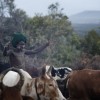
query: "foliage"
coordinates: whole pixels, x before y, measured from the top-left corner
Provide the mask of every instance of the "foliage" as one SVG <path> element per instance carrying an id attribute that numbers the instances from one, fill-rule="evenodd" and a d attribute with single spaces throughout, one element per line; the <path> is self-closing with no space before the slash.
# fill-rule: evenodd
<path id="1" fill-rule="evenodd" d="M 100 55 L 100 35 L 94 30 L 90 30 L 92 31 L 89 31 L 87 35 L 85 37 L 82 44 L 83 45 L 83 49 L 84 51 L 93 55 Z"/>
<path id="2" fill-rule="evenodd" d="M 4 25 L 4 29 L 2 29 L 1 33 L 3 33 L 3 36 L 11 36 L 15 32 L 23 32 L 28 38 L 28 42 L 27 47 L 34 48 L 36 48 L 42 44 L 46 43 L 48 41 L 50 42 L 50 46 L 42 52 L 36 55 L 32 55 L 31 57 L 27 58 L 28 64 L 30 60 L 30 64 L 36 66 L 40 66 L 44 64 L 44 63 L 53 65 L 62 66 L 70 66 L 74 60 L 80 56 L 80 52 L 81 52 L 79 48 L 80 42 L 79 38 L 73 31 L 73 27 L 72 29 L 71 23 L 68 19 L 68 18 L 63 12 L 63 8 L 59 9 L 59 5 L 58 3 L 52 4 L 48 7 L 49 12 L 48 15 L 44 16 L 40 15 L 41 14 L 36 14 L 33 18 L 29 18 L 23 10 L 17 9 L 16 8 L 13 3 L 13 0 L 8 0 L 11 1 L 8 6 L 12 9 L 9 9 L 9 12 L 8 12 L 10 16 L 8 17 L 4 16 L 5 21 L 2 24 Z M 2 41 L 4 42 L 5 45 L 4 37 Z M 1 15 L 0 17 L 2 17 Z M 33 58 L 34 56 L 34 60 Z"/>
<path id="3" fill-rule="evenodd" d="M 1 38 L 4 37 L 5 37 L 6 40 L 6 36 L 10 36 L 15 32 L 23 32 L 25 30 L 26 24 L 26 20 L 28 19 L 26 14 L 23 10 L 17 9 L 16 8 L 14 4 L 14 0 L 1 0 L 0 3 L 0 13 L 1 11 L 0 16 L 0 20 L 1 24 L 0 22 L 0 28 Z"/>

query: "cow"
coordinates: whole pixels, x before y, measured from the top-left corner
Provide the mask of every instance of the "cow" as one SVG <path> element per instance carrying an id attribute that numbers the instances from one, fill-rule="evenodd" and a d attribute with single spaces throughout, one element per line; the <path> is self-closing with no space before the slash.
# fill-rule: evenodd
<path id="1" fill-rule="evenodd" d="M 48 69 L 51 70 L 51 75 L 55 80 L 64 80 L 68 74 L 69 73 L 73 70 L 72 69 L 68 67 L 56 67 L 48 65 L 46 65 L 46 69 L 48 72 Z M 51 66 L 51 69 L 50 68 Z"/>
<path id="2" fill-rule="evenodd" d="M 54 80 L 50 74 L 49 70 L 47 73 L 45 67 L 44 67 L 40 70 L 42 70 L 41 76 L 34 78 L 31 79 L 33 80 L 30 79 L 25 86 L 27 87 L 25 89 L 24 86 L 22 91 L 26 91 L 25 94 L 27 96 L 34 97 L 34 100 L 66 100 L 63 96 L 59 89 L 57 84 L 55 80 Z"/>
<path id="3" fill-rule="evenodd" d="M 22 75 L 20 71 L 16 69 L 8 69 L 10 70 L 5 70 L 4 72 L 0 74 L 0 88 L 1 92 L 0 96 L 0 100 L 23 100 L 23 99 L 20 93 L 21 88 L 23 84 L 23 76 Z M 8 77 L 11 77 L 9 81 Z M 7 82 L 11 84 L 6 84 Z M 21 81 L 22 83 L 20 83 Z"/>
<path id="4" fill-rule="evenodd" d="M 20 83 L 19 86 L 20 88 L 21 86 L 20 91 L 20 93 L 23 98 L 23 100 L 46 100 L 66 100 L 63 96 L 58 87 L 56 81 L 49 75 L 49 71 L 47 74 L 44 67 L 43 69 L 42 71 L 42 75 L 41 76 L 36 78 L 32 78 L 27 72 L 21 69 L 20 70 L 21 74 L 19 75 L 17 75 L 17 78 L 16 78 L 12 81 L 7 81 L 12 78 L 11 77 L 12 71 L 10 71 L 6 74 L 8 75 L 4 75 L 2 76 L 1 74 L 1 78 L 2 82 L 1 80 L 3 86 L 1 87 L 5 87 L 3 88 L 4 90 L 6 86 L 7 87 L 12 87 L 12 88 L 16 87 L 16 82 Z M 3 95 L 5 92 L 2 90 Z M 18 87 L 18 83 L 17 86 L 18 90 L 19 89 Z M 17 80 L 21 80 L 20 82 Z M 18 78 L 20 76 L 22 77 Z M 27 96 L 28 98 L 29 99 L 26 98 Z M 30 99 L 29 98 L 29 97 L 32 98 Z M 22 99 L 17 99 L 20 100 Z M 7 100 L 9 100 L 8 98 Z"/>
<path id="5" fill-rule="evenodd" d="M 72 72 L 67 76 L 68 82 L 66 85 L 68 86 L 69 94 L 69 98 L 66 100 L 100 100 L 100 70 L 86 69 L 82 69 L 84 70 L 77 70 Z"/>
<path id="6" fill-rule="evenodd" d="M 66 78 L 68 74 L 72 71 L 72 69 L 68 67 L 56 67 L 48 65 L 46 65 L 46 69 L 48 72 L 48 68 L 51 73 L 51 76 L 56 80 L 59 88 L 65 98 L 68 98 L 69 96 L 68 88 L 66 87 L 67 79 Z"/>

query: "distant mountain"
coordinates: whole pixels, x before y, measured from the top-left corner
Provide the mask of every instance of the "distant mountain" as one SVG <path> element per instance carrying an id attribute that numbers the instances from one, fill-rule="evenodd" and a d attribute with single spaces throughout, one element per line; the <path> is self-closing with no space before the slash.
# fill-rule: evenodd
<path id="1" fill-rule="evenodd" d="M 69 20 L 70 20 L 72 24 L 100 24 L 100 11 L 85 11 L 71 16 L 69 16 Z"/>
<path id="2" fill-rule="evenodd" d="M 72 26 L 75 32 L 79 34 L 81 36 L 83 36 L 87 34 L 90 30 L 95 29 L 99 34 L 100 32 L 100 11 L 85 11 L 80 13 L 70 16 L 69 17 L 70 22 L 71 20 Z"/>

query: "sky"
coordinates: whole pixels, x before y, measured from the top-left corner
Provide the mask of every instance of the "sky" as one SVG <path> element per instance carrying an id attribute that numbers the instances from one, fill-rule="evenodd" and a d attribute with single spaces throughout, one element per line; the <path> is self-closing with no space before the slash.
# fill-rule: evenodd
<path id="1" fill-rule="evenodd" d="M 98 10 L 96 11 L 100 10 L 100 0 L 15 0 L 16 9 L 17 8 L 19 8 L 25 11 L 28 16 L 32 17 L 36 14 L 39 13 L 43 15 L 44 15 L 48 14 L 48 10 L 49 4 L 50 6 L 53 2 L 53 4 L 57 2 L 59 3 L 60 7 L 60 8 L 64 8 L 63 13 L 67 15 L 68 16 L 69 16 L 85 11 L 94 10 Z"/>

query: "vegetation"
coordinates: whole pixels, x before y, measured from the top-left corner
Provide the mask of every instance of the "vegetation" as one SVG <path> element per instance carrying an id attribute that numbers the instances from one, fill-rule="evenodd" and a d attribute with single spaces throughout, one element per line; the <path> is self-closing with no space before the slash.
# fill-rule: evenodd
<path id="1" fill-rule="evenodd" d="M 27 48 L 34 48 L 48 41 L 52 42 L 51 43 L 51 45 L 46 49 L 42 52 L 36 55 L 33 55 L 29 57 L 26 57 L 28 63 L 29 61 L 30 63 L 31 64 L 26 66 L 41 66 L 45 63 L 46 64 L 54 65 L 59 67 L 60 66 L 64 66 L 75 67 L 75 63 L 79 61 L 81 56 L 82 52 L 85 52 L 85 47 L 87 52 L 86 53 L 94 54 L 92 55 L 99 54 L 100 56 L 100 46 L 99 48 L 100 42 L 100 36 L 97 35 L 96 32 L 92 31 L 92 36 L 90 31 L 89 33 L 83 41 L 73 30 L 71 23 L 68 19 L 68 18 L 63 12 L 63 8 L 60 9 L 60 7 L 58 3 L 52 4 L 48 7 L 48 15 L 44 16 L 40 15 L 42 14 L 37 14 L 33 17 L 32 18 L 28 17 L 24 11 L 20 9 L 17 9 L 15 5 L 14 4 L 14 0 L 1 0 L 0 3 L 0 46 L 2 47 L 0 53 L 0 61 L 7 62 L 8 62 L 8 59 L 3 57 L 2 55 L 3 45 L 7 42 L 11 40 L 12 36 L 15 32 L 19 32 L 23 33 L 28 37 Z M 95 34 L 95 38 L 91 38 L 94 36 Z M 93 45 L 92 43 L 93 41 Z"/>
<path id="2" fill-rule="evenodd" d="M 86 52 L 93 55 L 93 56 L 98 55 L 100 55 L 100 35 L 94 30 L 90 30 L 92 31 L 89 31 L 87 35 L 85 37 L 83 41 L 82 40 L 83 44 L 82 42 L 84 52 Z"/>

